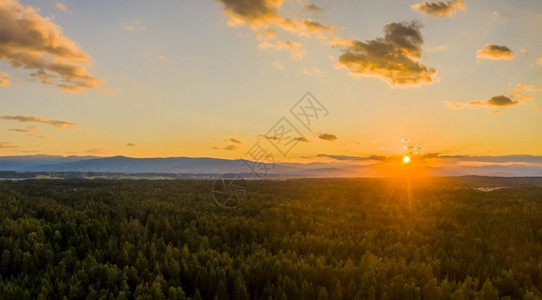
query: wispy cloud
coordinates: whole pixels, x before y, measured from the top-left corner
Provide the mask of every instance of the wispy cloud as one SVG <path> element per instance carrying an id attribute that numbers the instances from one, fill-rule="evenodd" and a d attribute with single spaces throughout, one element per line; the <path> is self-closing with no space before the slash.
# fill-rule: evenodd
<path id="1" fill-rule="evenodd" d="M 28 133 L 34 132 L 38 129 L 37 128 L 36 126 L 28 126 L 26 129 L 14 128 L 9 129 L 9 131 L 17 132 Z"/>
<path id="2" fill-rule="evenodd" d="M 123 22 L 123 28 L 128 31 L 132 32 L 139 31 L 143 31 L 147 30 L 147 27 L 141 25 L 140 21 L 133 21 L 131 22 Z"/>
<path id="3" fill-rule="evenodd" d="M 154 52 L 148 49 L 143 50 L 143 52 L 144 56 L 155 60 L 159 62 L 163 62 L 165 61 L 167 57 L 165 55 L 161 54 L 157 55 L 158 54 L 152 53 Z"/>
<path id="4" fill-rule="evenodd" d="M 0 72 L 0 86 L 10 86 L 9 75 L 6 73 Z"/>
<path id="5" fill-rule="evenodd" d="M 385 156 L 376 155 L 364 156 L 355 156 L 343 155 L 323 154 L 319 154 L 315 156 L 320 158 L 324 157 L 329 158 L 340 161 L 365 161 L 369 160 L 378 161 L 386 161 L 389 159 Z"/>
<path id="6" fill-rule="evenodd" d="M 478 50 L 476 56 L 478 59 L 487 60 L 510 60 L 514 59 L 514 55 L 512 50 L 506 46 L 502 46 L 489 44 L 486 44 L 485 48 Z"/>
<path id="7" fill-rule="evenodd" d="M 314 67 L 310 69 L 304 68 L 303 73 L 303 74 L 308 75 L 323 75 L 322 71 L 319 69 L 315 67 Z"/>
<path id="8" fill-rule="evenodd" d="M 14 68 L 19 68 L 32 71 L 29 80 L 38 80 L 46 84 L 55 84 L 67 91 L 79 92 L 87 88 L 96 88 L 103 80 L 89 74 L 87 68 L 90 63 L 90 57 L 79 49 L 75 43 L 63 35 L 61 27 L 53 23 L 49 18 L 45 18 L 39 15 L 36 9 L 30 6 L 24 6 L 15 0 L 3 0 L 0 6 L 0 28 L 2 28 L 2 38 L 0 38 L 0 60 L 6 61 Z"/>
<path id="9" fill-rule="evenodd" d="M 33 122 L 42 123 L 54 126 L 61 129 L 66 128 L 72 128 L 76 126 L 76 124 L 74 123 L 64 121 L 54 120 L 50 120 L 46 118 L 35 116 L 0 116 L 0 119 L 7 120 L 14 120 L 22 122 Z"/>
<path id="10" fill-rule="evenodd" d="M 281 70 L 285 67 L 284 66 L 280 60 L 274 60 L 271 65 L 275 67 L 280 70 Z"/>
<path id="11" fill-rule="evenodd" d="M 430 84 L 438 80 L 436 69 L 422 65 L 418 61 L 422 54 L 423 37 L 420 31 L 421 23 L 414 21 L 409 23 L 388 23 L 384 28 L 385 38 L 379 38 L 365 42 L 357 41 L 352 41 L 352 46 L 347 48 L 343 55 L 338 58 L 337 68 L 345 67 L 350 70 L 350 74 L 355 75 L 375 76 L 387 82 L 393 86 L 417 86 L 421 84 Z"/>
<path id="12" fill-rule="evenodd" d="M 440 17 L 450 17 L 454 15 L 458 10 L 465 10 L 465 4 L 463 0 L 452 0 L 454 1 L 438 2 L 430 2 L 418 3 L 411 5 L 411 8 L 421 13 L 433 16 Z"/>
<path id="13" fill-rule="evenodd" d="M 479 100 L 468 102 L 461 102 L 445 101 L 443 102 L 448 108 L 453 109 L 457 109 L 483 107 L 491 109 L 491 114 L 499 114 L 503 113 L 498 109 L 514 106 L 520 104 L 521 102 L 517 100 L 514 100 L 509 97 L 502 95 L 492 97 L 488 100 Z"/>
<path id="14" fill-rule="evenodd" d="M 56 5 L 57 8 L 62 11 L 66 13 L 71 14 L 72 12 L 68 10 L 67 6 L 64 4 L 60 2 L 57 2 Z"/>
<path id="15" fill-rule="evenodd" d="M 10 143 L 0 142 L 0 149 L 8 149 L 13 148 L 17 148 L 19 147 L 15 145 Z"/>

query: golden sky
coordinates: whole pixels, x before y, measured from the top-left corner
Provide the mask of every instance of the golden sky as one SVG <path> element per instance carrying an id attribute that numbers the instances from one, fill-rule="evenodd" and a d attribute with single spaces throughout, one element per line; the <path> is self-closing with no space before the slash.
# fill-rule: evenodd
<path id="1" fill-rule="evenodd" d="M 542 155 L 542 2 L 537 0 L 516 2 L 455 0 L 442 2 L 391 1 L 292 1 L 270 0 L 166 1 L 34 1 L 0 0 L 0 156 L 33 154 L 156 157 L 176 156 L 232 158 L 245 157 L 256 143 L 266 144 L 281 160 L 302 162 L 367 157 L 414 155 L 426 156 L 439 155 L 498 156 L 514 154 Z M 322 108 L 308 127 L 291 112 L 309 91 Z M 272 145 L 279 140 L 273 130 L 284 118 L 291 124 L 293 145 L 284 155 Z"/>

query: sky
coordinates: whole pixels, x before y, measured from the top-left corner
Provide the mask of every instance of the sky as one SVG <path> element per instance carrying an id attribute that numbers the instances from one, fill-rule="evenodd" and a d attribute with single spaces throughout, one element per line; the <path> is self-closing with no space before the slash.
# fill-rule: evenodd
<path id="1" fill-rule="evenodd" d="M 421 2 L 416 0 L 326 1 L 283 0 L 151 1 L 0 0 L 0 156 L 37 154 L 154 157 L 184 156 L 234 159 L 253 156 L 255 147 L 263 147 L 281 161 L 310 162 L 345 157 L 430 156 L 440 155 L 497 156 L 519 154 L 542 155 L 542 1 L 521 0 Z M 277 136 L 277 128 L 289 128 L 290 135 Z"/>

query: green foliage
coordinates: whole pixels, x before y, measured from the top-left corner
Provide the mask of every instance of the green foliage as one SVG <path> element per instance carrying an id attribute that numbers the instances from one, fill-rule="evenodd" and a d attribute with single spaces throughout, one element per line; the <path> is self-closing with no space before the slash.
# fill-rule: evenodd
<path id="1" fill-rule="evenodd" d="M 121 299 L 452 299 L 541 299 L 542 293 L 542 188 L 534 186 L 517 187 L 485 192 L 465 188 L 452 179 L 436 179 L 419 181 L 362 179 L 321 180 L 249 181 L 249 198 L 237 209 L 223 209 L 215 205 L 211 197 L 212 182 L 181 180 L 35 180 L 0 183 L 0 299 L 76 299 L 80 298 Z"/>

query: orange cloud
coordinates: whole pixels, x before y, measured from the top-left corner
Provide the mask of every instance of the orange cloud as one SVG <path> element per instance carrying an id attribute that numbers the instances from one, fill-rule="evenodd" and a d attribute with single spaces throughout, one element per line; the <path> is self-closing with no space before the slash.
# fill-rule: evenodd
<path id="1" fill-rule="evenodd" d="M 419 12 L 429 15 L 440 17 L 448 17 L 452 16 L 459 10 L 465 11 L 465 4 L 463 0 L 452 0 L 454 1 L 438 2 L 425 2 L 421 4 L 418 3 L 411 5 L 411 8 Z"/>
<path id="2" fill-rule="evenodd" d="M 10 84 L 9 79 L 9 75 L 5 73 L 1 72 L 0 73 L 0 86 L 9 86 Z"/>
<path id="3" fill-rule="evenodd" d="M 125 30 L 133 32 L 136 31 L 143 31 L 147 30 L 147 27 L 141 25 L 139 21 L 133 21 L 129 23 L 125 22 L 123 22 L 123 26 Z"/>
<path id="4" fill-rule="evenodd" d="M 514 56 L 513 51 L 506 46 L 502 46 L 489 44 L 486 44 L 485 48 L 483 49 L 478 50 L 477 53 L 476 57 L 479 59 L 490 60 L 510 60 L 514 59 Z"/>
<path id="5" fill-rule="evenodd" d="M 70 12 L 65 4 L 58 2 L 57 1 L 56 6 L 57 8 L 62 11 L 66 13 L 71 14 L 71 12 Z"/>
<path id="6" fill-rule="evenodd" d="M 353 41 L 351 46 L 347 48 L 343 55 L 338 58 L 337 68 L 347 67 L 350 71 L 350 75 L 358 75 L 375 76 L 387 82 L 391 85 L 407 86 L 425 84 L 431 84 L 438 79 L 436 69 L 427 67 L 419 63 L 417 59 L 421 58 L 423 39 L 420 29 L 422 25 L 414 21 L 410 23 L 389 23 L 384 27 L 385 37 L 365 42 L 357 41 Z"/>
<path id="7" fill-rule="evenodd" d="M 487 108 L 492 109 L 491 114 L 499 114 L 503 113 L 499 110 L 494 110 L 498 108 L 509 107 L 514 106 L 520 104 L 521 102 L 517 100 L 514 100 L 509 97 L 502 95 L 492 97 L 488 100 L 479 100 L 468 102 L 461 102 L 445 101 L 443 102 L 448 108 L 453 109 L 457 109 L 483 107 Z"/>
<path id="8" fill-rule="evenodd" d="M 0 116 L 0 119 L 7 120 L 16 120 L 22 122 L 35 122 L 42 123 L 54 126 L 61 129 L 68 128 L 72 128 L 76 126 L 76 124 L 74 123 L 64 121 L 54 120 L 49 120 L 49 119 L 36 116 Z"/>
<path id="9" fill-rule="evenodd" d="M 33 72 L 30 76 L 30 80 L 41 80 L 42 83 L 55 84 L 67 91 L 79 92 L 86 88 L 95 88 L 103 81 L 89 74 L 87 70 L 90 61 L 90 57 L 79 49 L 75 43 L 63 35 L 60 27 L 47 18 L 40 16 L 32 6 L 24 6 L 15 0 L 2 0 L 0 7 L 0 28 L 2 28 L 2 37 L 0 41 L 0 59 L 10 63 L 13 68 L 22 68 Z"/>

